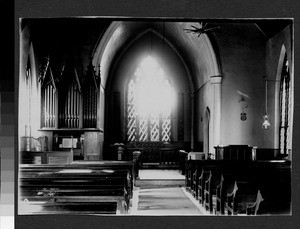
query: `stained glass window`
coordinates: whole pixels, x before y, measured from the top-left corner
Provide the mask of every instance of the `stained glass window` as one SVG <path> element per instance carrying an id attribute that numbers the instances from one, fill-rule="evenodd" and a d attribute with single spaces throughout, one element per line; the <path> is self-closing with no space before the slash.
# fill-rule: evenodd
<path id="1" fill-rule="evenodd" d="M 162 68 L 154 58 L 149 56 L 143 60 L 135 73 L 133 78 L 129 81 L 127 89 L 127 141 L 171 141 L 171 131 L 172 121 L 171 117 L 175 96 L 173 88 L 171 85 Z"/>
<path id="2" fill-rule="evenodd" d="M 287 56 L 285 56 L 282 71 L 280 83 L 280 150 L 281 154 L 288 154 L 288 147 L 290 144 L 290 132 L 291 130 L 290 125 L 291 120 L 291 116 L 290 89 L 290 79 L 289 64 L 287 58 Z"/>

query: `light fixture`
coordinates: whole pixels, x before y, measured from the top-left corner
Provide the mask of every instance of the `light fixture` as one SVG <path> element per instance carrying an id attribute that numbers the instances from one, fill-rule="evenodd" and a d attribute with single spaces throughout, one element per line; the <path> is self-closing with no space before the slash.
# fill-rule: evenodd
<path id="1" fill-rule="evenodd" d="M 221 27 L 215 27 L 207 28 L 207 23 L 200 22 L 200 27 L 197 27 L 193 25 L 192 24 L 190 29 L 182 29 L 188 33 L 198 34 L 198 36 L 199 38 L 201 34 L 205 34 L 209 32 L 220 28 Z"/>
<path id="2" fill-rule="evenodd" d="M 265 109 L 266 109 L 264 117 L 263 115 L 263 120 L 262 127 L 264 130 L 268 130 L 268 129 L 271 125 L 269 121 L 269 118 L 267 110 L 267 85 L 268 81 L 266 79 L 265 84 L 265 94 L 266 92 L 265 97 Z"/>

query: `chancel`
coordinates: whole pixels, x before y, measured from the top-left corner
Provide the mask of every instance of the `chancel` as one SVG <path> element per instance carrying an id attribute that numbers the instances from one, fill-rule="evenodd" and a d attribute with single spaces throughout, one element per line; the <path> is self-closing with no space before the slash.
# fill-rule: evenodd
<path id="1" fill-rule="evenodd" d="M 294 90 L 293 19 L 190 19 L 158 18 L 134 20 L 130 18 L 77 17 L 72 18 L 24 18 L 20 20 L 20 56 L 18 88 L 18 148 L 19 156 L 18 171 L 18 214 L 26 215 L 39 214 L 141 215 L 292 215 L 291 177 L 293 126 Z"/>

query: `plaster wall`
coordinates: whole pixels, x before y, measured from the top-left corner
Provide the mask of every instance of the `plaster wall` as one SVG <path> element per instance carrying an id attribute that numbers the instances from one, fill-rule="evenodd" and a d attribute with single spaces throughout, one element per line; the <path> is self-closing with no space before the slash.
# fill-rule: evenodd
<path id="1" fill-rule="evenodd" d="M 19 102 L 18 100 L 19 108 L 19 126 L 18 124 L 19 132 L 19 137 L 31 134 L 31 136 L 36 138 L 40 136 L 38 129 L 40 129 L 40 123 L 41 115 L 40 110 L 41 106 L 40 95 L 41 91 L 40 86 L 38 80 L 38 73 L 39 75 L 37 59 L 35 52 L 35 47 L 31 40 L 30 33 L 30 26 L 26 25 L 20 32 L 20 57 L 19 80 Z M 30 60 L 31 79 L 26 81 L 26 68 L 29 57 Z M 25 128 L 25 126 L 30 126 L 30 130 Z M 21 144 L 18 145 L 21 146 Z"/>
<path id="2" fill-rule="evenodd" d="M 221 116 L 221 145 L 236 144 L 241 144 L 261 146 L 264 144 L 264 131 L 261 127 L 262 119 L 264 112 L 264 83 L 263 79 L 265 74 L 265 43 L 264 38 L 255 25 L 234 23 L 227 25 L 222 30 L 222 34 L 219 34 L 218 44 L 221 64 L 222 68 L 222 93 Z M 247 118 L 244 122 L 241 119 L 242 107 L 247 104 L 245 111 Z M 242 99 L 246 100 L 243 103 Z"/>
<path id="3" fill-rule="evenodd" d="M 288 26 L 283 30 L 273 37 L 267 41 L 266 50 L 266 79 L 269 80 L 268 85 L 268 112 L 270 119 L 271 127 L 266 131 L 264 133 L 265 144 L 270 147 L 277 148 L 279 147 L 279 121 L 280 117 L 279 106 L 279 100 L 280 80 L 283 62 L 284 56 L 286 53 L 288 60 L 290 69 L 291 85 L 290 84 L 292 99 L 291 97 L 292 107 L 294 103 L 293 98 L 293 86 L 294 82 L 293 71 L 292 45 L 292 27 Z M 293 108 L 291 112 L 293 113 Z"/>
<path id="4" fill-rule="evenodd" d="M 206 128 L 209 128 L 211 121 L 208 117 L 206 113 L 207 107 L 210 111 L 212 102 L 211 99 L 211 87 L 209 81 L 205 83 L 195 95 L 196 100 L 195 113 L 195 141 L 201 142 L 205 143 L 204 144 L 203 152 L 207 153 L 209 152 L 208 145 L 209 141 L 208 136 L 208 131 L 210 131 Z"/>

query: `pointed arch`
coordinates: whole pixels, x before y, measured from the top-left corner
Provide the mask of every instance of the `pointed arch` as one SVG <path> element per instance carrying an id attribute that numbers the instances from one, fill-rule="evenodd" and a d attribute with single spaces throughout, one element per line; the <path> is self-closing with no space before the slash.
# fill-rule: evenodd
<path id="1" fill-rule="evenodd" d="M 276 76 L 275 101 L 275 147 L 280 149 L 280 153 L 284 155 L 288 154 L 291 147 L 291 136 L 292 132 L 291 117 L 292 110 L 291 109 L 291 78 L 290 65 L 285 45 L 282 45 L 281 52 L 280 52 L 278 64 Z"/>
<path id="2" fill-rule="evenodd" d="M 209 146 L 212 141 L 210 136 L 211 131 L 210 128 L 211 128 L 210 125 L 210 121 L 211 117 L 210 108 L 207 106 L 205 110 L 204 127 L 204 152 L 207 153 L 209 152 Z M 206 155 L 206 159 L 208 156 L 209 155 Z"/>

